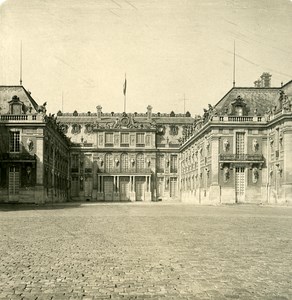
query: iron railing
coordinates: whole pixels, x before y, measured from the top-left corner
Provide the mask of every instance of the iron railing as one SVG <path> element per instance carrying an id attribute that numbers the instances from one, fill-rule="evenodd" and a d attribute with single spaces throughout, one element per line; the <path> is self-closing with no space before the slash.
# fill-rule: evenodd
<path id="1" fill-rule="evenodd" d="M 264 158 L 262 154 L 220 154 L 219 157 L 219 161 L 264 161 Z"/>
<path id="2" fill-rule="evenodd" d="M 140 169 L 134 168 L 130 168 L 126 170 L 124 170 L 117 168 L 113 168 L 111 169 L 107 169 L 103 170 L 99 169 L 98 172 L 98 173 L 113 174 L 151 174 L 151 168 L 146 168 Z"/>
<path id="3" fill-rule="evenodd" d="M 31 155 L 27 153 L 4 153 L 0 154 L 0 160 L 3 161 L 7 161 L 28 160 L 36 160 L 36 155 Z"/>

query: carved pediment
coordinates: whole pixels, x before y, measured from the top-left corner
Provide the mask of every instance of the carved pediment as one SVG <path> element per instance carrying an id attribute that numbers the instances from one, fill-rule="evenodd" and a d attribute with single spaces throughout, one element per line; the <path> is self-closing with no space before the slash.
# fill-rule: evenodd
<path id="1" fill-rule="evenodd" d="M 127 128 L 132 129 L 130 128 L 139 129 L 148 129 L 153 128 L 155 130 L 156 126 L 155 122 L 140 122 L 135 119 L 132 115 L 128 115 L 124 112 L 121 117 L 119 117 L 114 120 L 110 120 L 106 122 L 100 122 L 98 126 L 100 127 L 98 128 L 118 129 L 122 128 L 127 129 Z"/>

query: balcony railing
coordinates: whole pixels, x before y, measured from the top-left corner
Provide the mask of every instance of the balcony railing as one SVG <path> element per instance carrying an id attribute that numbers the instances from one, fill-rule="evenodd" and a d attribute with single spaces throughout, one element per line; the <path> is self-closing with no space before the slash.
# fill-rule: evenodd
<path id="1" fill-rule="evenodd" d="M 231 162 L 236 161 L 236 162 L 240 161 L 244 162 L 249 161 L 259 162 L 260 161 L 264 161 L 264 158 L 262 154 L 220 154 L 219 157 L 219 161 L 227 161 Z"/>
<path id="2" fill-rule="evenodd" d="M 4 153 L 0 154 L 0 161 L 35 161 L 36 159 L 36 155 L 31 155 L 27 153 Z"/>
<path id="3" fill-rule="evenodd" d="M 135 174 L 151 174 L 151 170 L 150 168 L 146 168 L 140 169 L 132 168 L 125 170 L 120 169 L 116 168 L 112 168 L 114 169 L 104 170 L 99 170 L 98 173 L 111 174 L 128 174 L 126 175 Z"/>

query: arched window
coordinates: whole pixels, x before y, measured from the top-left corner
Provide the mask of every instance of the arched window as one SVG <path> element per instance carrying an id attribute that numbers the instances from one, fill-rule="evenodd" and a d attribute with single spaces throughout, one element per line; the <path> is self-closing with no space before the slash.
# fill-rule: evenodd
<path id="1" fill-rule="evenodd" d="M 113 156 L 110 154 L 106 154 L 105 161 L 105 171 L 107 172 L 111 172 L 113 169 Z"/>
<path id="2" fill-rule="evenodd" d="M 127 154 L 122 154 L 121 157 L 121 171 L 128 171 L 129 167 L 129 163 L 128 156 Z"/>
<path id="3" fill-rule="evenodd" d="M 138 154 L 137 157 L 137 170 L 143 170 L 144 168 L 144 155 L 142 154 Z"/>

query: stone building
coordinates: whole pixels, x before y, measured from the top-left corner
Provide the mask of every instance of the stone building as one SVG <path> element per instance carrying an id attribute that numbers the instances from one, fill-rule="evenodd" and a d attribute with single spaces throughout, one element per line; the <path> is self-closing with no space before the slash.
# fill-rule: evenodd
<path id="1" fill-rule="evenodd" d="M 38 203 L 62 201 L 69 199 L 69 179 L 68 175 L 69 165 L 69 141 L 64 135 L 58 126 L 55 118 L 46 115 L 45 105 L 39 106 L 23 86 L 0 86 L 0 197 L 0 202 L 11 202 Z"/>
<path id="2" fill-rule="evenodd" d="M 189 201 L 197 203 L 210 203 L 214 204 L 221 203 L 292 203 L 292 163 L 291 159 L 292 147 L 292 81 L 280 87 L 270 88 L 270 74 L 264 73 L 261 77 L 262 83 L 255 82 L 255 87 L 250 88 L 242 87 L 234 87 L 214 106 L 204 110 L 204 115 L 189 129 L 189 133 L 184 138 L 180 151 L 179 167 L 180 165 L 180 188 L 182 201 Z"/>
<path id="3" fill-rule="evenodd" d="M 102 106 L 97 106 L 97 112 L 80 113 L 76 111 L 72 113 L 66 113 L 58 112 L 57 117 L 65 134 L 70 138 L 72 143 L 70 152 L 71 160 L 70 174 L 71 182 L 71 199 L 76 200 L 99 201 L 152 201 L 159 200 L 170 201 L 179 199 L 178 158 L 179 149 L 184 130 L 188 125 L 193 124 L 194 120 L 189 113 L 176 115 L 173 111 L 169 114 L 152 112 L 152 107 L 148 105 L 146 113 L 102 113 Z"/>
<path id="4" fill-rule="evenodd" d="M 292 80 L 281 87 L 271 87 L 271 74 L 264 73 L 255 83 L 255 87 L 234 87 L 214 106 L 210 105 L 201 116 L 191 117 L 190 113 L 182 114 L 152 112 L 152 107 L 148 105 L 146 113 L 104 113 L 99 105 L 94 112 L 80 113 L 76 111 L 69 113 L 58 112 L 56 116 L 46 115 L 45 104 L 40 107 L 22 86 L 0 86 L 0 201 L 28 202 L 89 201 L 184 201 L 202 204 L 237 203 L 292 203 Z"/>

